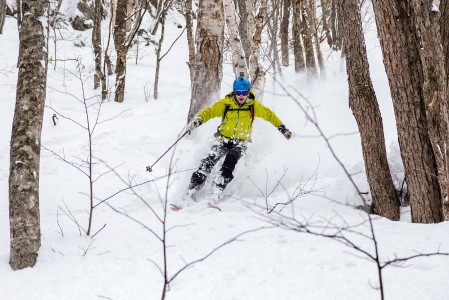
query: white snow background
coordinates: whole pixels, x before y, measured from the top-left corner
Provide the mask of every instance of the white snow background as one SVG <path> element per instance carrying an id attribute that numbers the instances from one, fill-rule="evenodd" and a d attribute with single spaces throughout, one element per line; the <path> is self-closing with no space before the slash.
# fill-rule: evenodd
<path id="1" fill-rule="evenodd" d="M 365 212 L 354 208 L 362 202 L 316 129 L 296 104 L 272 78 L 268 76 L 263 103 L 273 109 L 295 136 L 289 142 L 270 124 L 258 119 L 254 121 L 253 142 L 235 170 L 235 178 L 226 189 L 221 211 L 204 208 L 206 198 L 203 191 L 198 206 L 176 212 L 167 211 L 167 276 L 172 276 L 187 264 L 204 257 L 213 251 L 212 255 L 182 271 L 169 286 L 168 299 L 380 299 L 376 265 L 358 252 L 333 240 L 278 228 L 265 229 L 246 234 L 215 251 L 219 247 L 242 232 L 270 226 L 268 220 L 277 216 L 266 213 L 264 197 L 259 190 L 270 192 L 282 177 L 282 182 L 268 198 L 269 207 L 287 201 L 299 186 L 307 193 L 281 211 L 286 215 L 318 224 L 332 223 L 355 225 L 356 232 L 370 235 Z M 163 268 L 163 245 L 147 228 L 162 236 L 162 226 L 148 206 L 129 190 L 123 191 L 106 202 L 135 220 L 123 216 L 104 203 L 94 209 L 92 233 L 102 229 L 92 238 L 83 234 L 67 214 L 71 214 L 84 229 L 88 226 L 88 179 L 73 167 L 59 160 L 49 151 L 41 150 L 40 201 L 42 244 L 35 267 L 13 272 L 9 265 L 8 177 L 10 133 L 14 110 L 17 75 L 16 65 L 19 43 L 15 18 L 7 18 L 3 34 L 0 38 L 0 70 L 11 71 L 0 75 L 0 185 L 0 298 L 9 300 L 30 299 L 112 299 L 117 300 L 160 299 L 164 280 L 158 268 Z M 141 183 L 167 174 L 172 156 L 172 174 L 168 187 L 166 178 L 136 187 L 135 191 L 162 217 L 161 201 L 179 199 L 185 192 L 192 172 L 209 150 L 219 118 L 208 122 L 180 141 L 176 147 L 154 166 L 152 174 L 145 171 L 184 131 L 190 96 L 187 44 L 185 34 L 162 61 L 158 100 L 152 98 L 155 67 L 154 47 L 141 48 L 137 66 L 135 62 L 135 50 L 131 50 L 128 65 L 125 101 L 120 104 L 111 100 L 102 104 L 99 121 L 108 121 L 97 125 L 93 137 L 93 154 L 111 166 L 126 181 Z M 365 177 L 359 137 L 357 127 L 348 104 L 346 73 L 339 53 L 331 53 L 324 47 L 327 79 L 310 82 L 294 73 L 293 67 L 286 68 L 277 78 L 311 113 L 315 113 L 319 124 L 340 159 L 354 176 L 361 191 L 369 192 Z M 82 99 L 82 88 L 75 58 L 79 58 L 86 97 L 96 95 L 92 88 L 94 68 L 89 32 L 61 31 L 64 41 L 57 31 L 57 57 L 64 60 L 49 64 L 46 104 L 62 115 L 86 125 L 84 106 L 72 96 Z M 448 278 L 449 256 L 434 256 L 414 259 L 398 266 L 388 266 L 383 270 L 385 299 L 449 300 Z M 375 217 L 374 224 L 381 260 L 439 251 L 449 252 L 449 222 L 431 225 L 410 224 L 409 208 L 402 208 L 401 222 Z M 365 32 L 372 76 L 384 122 L 386 143 L 392 169 L 399 186 L 403 177 L 396 138 L 395 124 L 389 90 L 375 29 L 373 24 Z M 52 122 L 53 109 L 46 107 L 42 135 L 42 145 L 75 162 L 87 158 L 88 140 L 86 131 L 66 118 L 60 117 L 56 127 Z M 127 185 L 110 171 L 93 184 L 96 203 L 124 189 Z M 171 14 L 167 21 L 167 31 L 163 49 L 163 54 L 181 31 L 175 24 L 184 22 L 180 16 Z M 373 242 L 357 234 L 348 234 L 348 238 L 362 249 L 374 254 Z M 221 97 L 230 91 L 234 76 L 229 62 L 224 68 Z M 93 168 L 97 177 L 109 170 L 99 161 Z M 49 40 L 50 56 L 54 57 L 54 31 Z M 85 41 L 86 47 L 73 47 L 74 40 Z M 294 89 L 301 92 L 315 109 L 296 93 Z M 151 98 L 145 99 L 144 89 L 151 91 Z M 103 34 L 107 31 L 108 21 L 104 21 Z M 91 123 L 97 113 L 91 109 Z M 116 79 L 112 75 L 109 81 L 112 85 Z"/>

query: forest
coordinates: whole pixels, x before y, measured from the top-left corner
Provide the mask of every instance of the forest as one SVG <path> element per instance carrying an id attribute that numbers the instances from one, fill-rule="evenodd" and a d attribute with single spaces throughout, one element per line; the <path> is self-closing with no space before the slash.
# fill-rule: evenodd
<path id="1" fill-rule="evenodd" d="M 449 165 L 447 144 L 449 140 L 449 0 L 404 0 L 0 0 L 0 118 L 3 124 L 0 134 L 0 182 L 1 186 L 0 223 L 0 290 L 7 299 L 340 299 L 449 299 L 445 276 L 449 265 Z M 230 119 L 238 126 L 249 126 L 248 140 L 222 135 Z M 183 199 L 198 175 L 202 179 L 190 206 Z M 239 103 L 238 79 L 248 83 L 245 104 Z M 221 179 L 220 200 L 211 205 L 210 193 Z M 232 147 L 215 159 L 217 142 Z M 232 109 L 210 113 L 228 98 Z M 245 113 L 252 118 L 243 124 Z"/>

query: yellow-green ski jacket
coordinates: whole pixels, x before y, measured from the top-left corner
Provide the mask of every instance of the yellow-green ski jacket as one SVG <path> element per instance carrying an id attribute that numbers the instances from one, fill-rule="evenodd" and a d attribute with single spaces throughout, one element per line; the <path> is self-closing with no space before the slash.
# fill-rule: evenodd
<path id="1" fill-rule="evenodd" d="M 245 103 L 240 106 L 234 98 L 234 92 L 229 93 L 226 97 L 218 101 L 212 106 L 205 109 L 196 116 L 202 118 L 203 124 L 213 118 L 219 117 L 223 117 L 225 111 L 225 107 L 229 105 L 229 108 L 218 130 L 222 138 L 235 139 L 243 141 L 251 141 L 252 123 L 253 119 L 251 115 L 250 106 L 253 105 L 254 117 L 262 118 L 277 127 L 283 123 L 280 120 L 273 111 L 256 100 L 253 92 L 251 91 Z"/>

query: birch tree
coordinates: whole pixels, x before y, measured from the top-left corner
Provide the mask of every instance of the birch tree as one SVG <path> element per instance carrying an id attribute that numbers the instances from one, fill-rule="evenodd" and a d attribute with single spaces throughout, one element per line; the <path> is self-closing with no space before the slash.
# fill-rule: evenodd
<path id="1" fill-rule="evenodd" d="M 222 1 L 216 1 L 212 2 L 207 0 L 199 0 L 199 6 L 198 23 L 196 37 L 196 53 L 194 77 L 192 85 L 192 89 L 190 107 L 188 117 L 190 121 L 201 109 L 209 104 L 212 99 L 218 98 L 222 79 L 222 64 L 224 37 L 224 14 Z"/>
<path id="2" fill-rule="evenodd" d="M 245 58 L 243 51 L 237 23 L 236 18 L 236 13 L 234 5 L 232 0 L 223 0 L 224 10 L 227 30 L 229 42 L 231 48 L 232 56 L 232 62 L 234 73 L 236 77 L 240 75 L 240 73 L 248 74 Z"/>
<path id="3" fill-rule="evenodd" d="M 35 265 L 41 243 L 39 203 L 39 191 L 41 132 L 45 102 L 48 59 L 48 20 L 49 2 L 45 0 L 21 0 L 23 16 L 19 33 L 20 46 L 18 62 L 18 77 L 15 109 L 11 135 L 10 152 L 9 197 L 10 229 L 10 266 L 15 270 L 31 267 Z"/>
<path id="4" fill-rule="evenodd" d="M 237 3 L 239 20 L 239 33 L 245 57 L 246 64 L 249 65 L 249 59 L 251 51 L 251 34 L 254 30 L 255 25 L 254 22 L 254 18 L 253 5 L 251 1 L 243 0 L 235 0 Z"/>
<path id="5" fill-rule="evenodd" d="M 261 0 L 260 4 L 259 11 L 255 19 L 255 28 L 254 33 L 252 39 L 251 48 L 250 65 L 249 70 L 251 81 L 252 89 L 260 100 L 263 98 L 263 92 L 265 84 L 265 77 L 266 71 L 261 68 L 260 61 L 260 46 L 262 39 L 262 35 L 263 27 L 265 19 L 267 7 L 267 0 Z"/>
<path id="6" fill-rule="evenodd" d="M 117 55 L 116 62 L 116 75 L 115 98 L 115 102 L 123 102 L 124 98 L 126 77 L 126 61 L 128 49 L 125 44 L 126 38 L 126 30 L 127 10 L 128 0 L 117 0 L 116 12 L 115 16 L 114 39 L 114 43 Z"/>
<path id="7" fill-rule="evenodd" d="M 102 71 L 102 56 L 101 33 L 101 24 L 103 13 L 103 8 L 101 0 L 95 0 L 94 5 L 94 26 L 92 32 L 92 43 L 94 54 L 95 64 L 94 85 L 94 89 L 98 89 L 101 83 L 102 90 L 106 89 L 106 81 L 105 76 Z M 102 92 L 102 101 L 106 98 L 107 93 Z"/>

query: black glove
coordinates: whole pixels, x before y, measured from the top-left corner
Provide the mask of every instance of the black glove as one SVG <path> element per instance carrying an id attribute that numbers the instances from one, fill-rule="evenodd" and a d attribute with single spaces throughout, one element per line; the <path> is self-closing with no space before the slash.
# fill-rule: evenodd
<path id="1" fill-rule="evenodd" d="M 287 139 L 288 140 L 290 139 L 292 135 L 291 131 L 290 131 L 286 128 L 284 124 L 282 124 L 277 127 L 278 129 Z"/>
<path id="2" fill-rule="evenodd" d="M 201 117 L 197 117 L 197 119 L 196 117 L 192 123 L 193 127 L 197 128 L 198 127 L 201 125 L 202 125 L 203 121 Z"/>
<path id="3" fill-rule="evenodd" d="M 201 117 L 196 117 L 190 124 L 189 122 L 188 129 L 189 131 L 194 129 L 195 128 L 200 127 L 198 126 L 202 125 L 203 121 Z"/>

